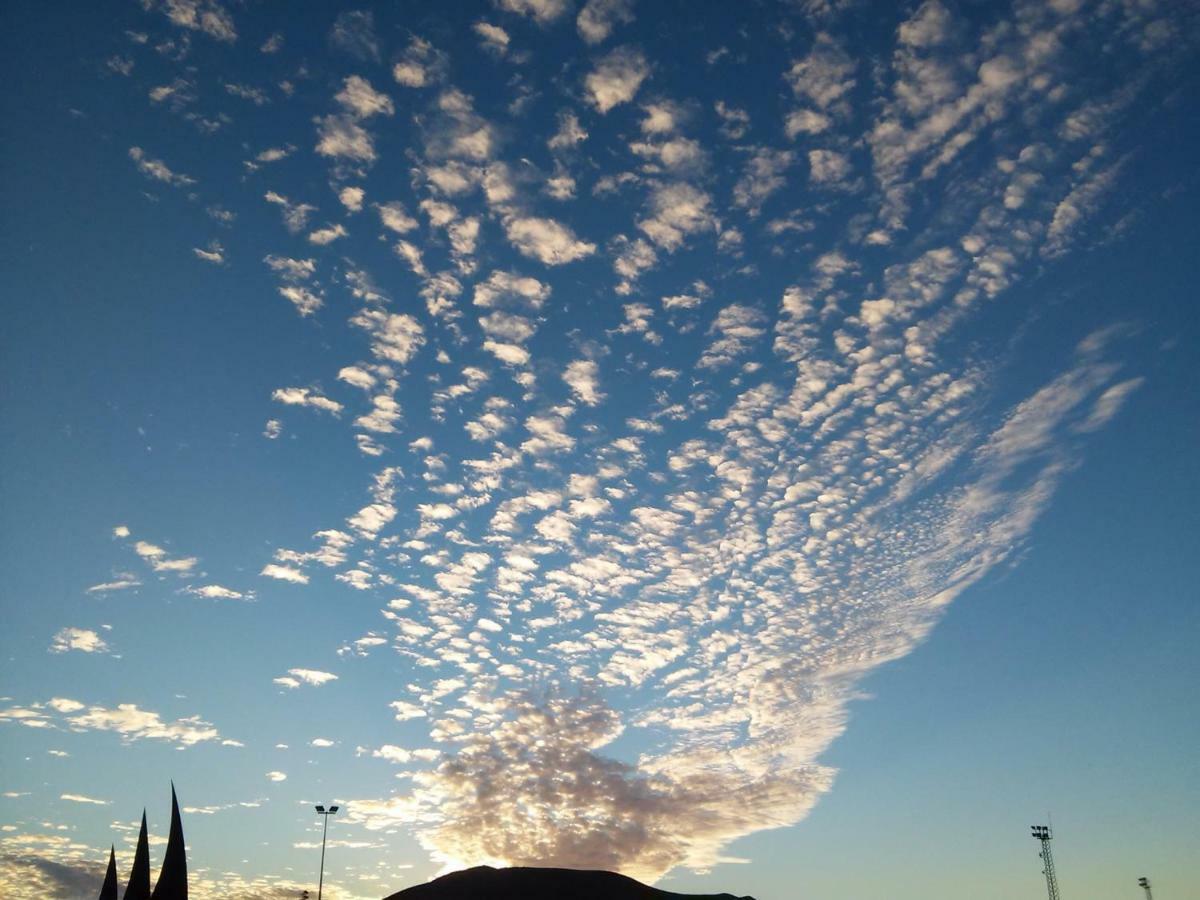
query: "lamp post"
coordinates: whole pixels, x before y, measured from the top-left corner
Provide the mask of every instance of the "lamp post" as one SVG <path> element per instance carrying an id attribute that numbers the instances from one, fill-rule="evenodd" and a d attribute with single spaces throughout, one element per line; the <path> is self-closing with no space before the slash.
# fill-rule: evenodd
<path id="1" fill-rule="evenodd" d="M 1143 876 L 1138 878 L 1138 885 L 1144 889 L 1146 900 L 1152 900 L 1151 885 L 1148 877 Z"/>
<path id="2" fill-rule="evenodd" d="M 327 830 L 329 817 L 336 814 L 339 807 L 335 805 L 331 805 L 327 810 L 323 805 L 317 805 L 315 808 L 318 815 L 322 816 L 324 821 L 323 828 L 322 847 L 319 880 L 318 895 L 318 900 L 321 900 L 323 885 L 323 870 Z"/>

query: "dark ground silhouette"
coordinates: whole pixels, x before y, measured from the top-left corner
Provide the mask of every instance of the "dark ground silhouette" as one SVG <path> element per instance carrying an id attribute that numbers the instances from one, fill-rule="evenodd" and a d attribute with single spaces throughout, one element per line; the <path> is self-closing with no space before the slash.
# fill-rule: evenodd
<path id="1" fill-rule="evenodd" d="M 498 869 L 487 866 L 480 866 L 446 875 L 426 884 L 415 886 L 391 895 L 387 900 L 685 900 L 754 900 L 749 897 L 738 898 L 730 894 L 697 895 L 672 893 L 645 885 L 631 878 L 611 872 L 549 868 L 512 868 Z"/>

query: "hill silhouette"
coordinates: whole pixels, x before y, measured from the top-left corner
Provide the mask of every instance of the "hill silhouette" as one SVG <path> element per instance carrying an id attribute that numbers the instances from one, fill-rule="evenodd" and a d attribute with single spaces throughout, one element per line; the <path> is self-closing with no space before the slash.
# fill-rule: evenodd
<path id="1" fill-rule="evenodd" d="M 488 866 L 480 866 L 445 875 L 431 882 L 406 889 L 392 895 L 385 900 L 754 900 L 750 897 L 739 898 L 727 893 L 702 895 L 672 893 L 648 886 L 626 876 L 606 871 L 521 867 L 498 869 Z"/>

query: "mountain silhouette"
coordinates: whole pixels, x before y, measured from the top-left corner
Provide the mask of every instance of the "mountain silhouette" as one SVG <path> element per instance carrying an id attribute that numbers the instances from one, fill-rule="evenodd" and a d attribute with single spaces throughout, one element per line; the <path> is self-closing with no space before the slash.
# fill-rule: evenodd
<path id="1" fill-rule="evenodd" d="M 488 866 L 480 866 L 444 875 L 431 882 L 406 889 L 392 895 L 385 900 L 754 900 L 750 897 L 739 898 L 727 893 L 702 895 L 672 893 L 645 885 L 631 878 L 613 872 L 554 868 L 521 867 L 498 869 Z"/>

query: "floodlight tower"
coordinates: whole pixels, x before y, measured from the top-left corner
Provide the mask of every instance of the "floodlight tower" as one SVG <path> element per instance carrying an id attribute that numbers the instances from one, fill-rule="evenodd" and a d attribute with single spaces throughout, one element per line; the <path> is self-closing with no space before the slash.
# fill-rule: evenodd
<path id="1" fill-rule="evenodd" d="M 1151 885 L 1148 877 L 1143 876 L 1138 878 L 1138 885 L 1143 888 L 1145 892 L 1146 900 L 1153 900 L 1151 890 Z"/>
<path id="2" fill-rule="evenodd" d="M 1035 825 L 1031 827 L 1032 836 L 1040 842 L 1041 850 L 1039 855 L 1043 862 L 1043 873 L 1047 881 L 1048 900 L 1061 900 L 1054 867 L 1050 842 L 1052 838 L 1052 829 L 1048 826 Z"/>
<path id="3" fill-rule="evenodd" d="M 321 857 L 318 892 L 318 900 L 321 900 L 323 885 L 323 871 L 327 830 L 329 818 L 337 813 L 339 808 L 337 805 L 331 805 L 327 810 L 323 804 L 315 807 L 318 816 L 319 814 L 323 819 L 323 831 Z"/>

